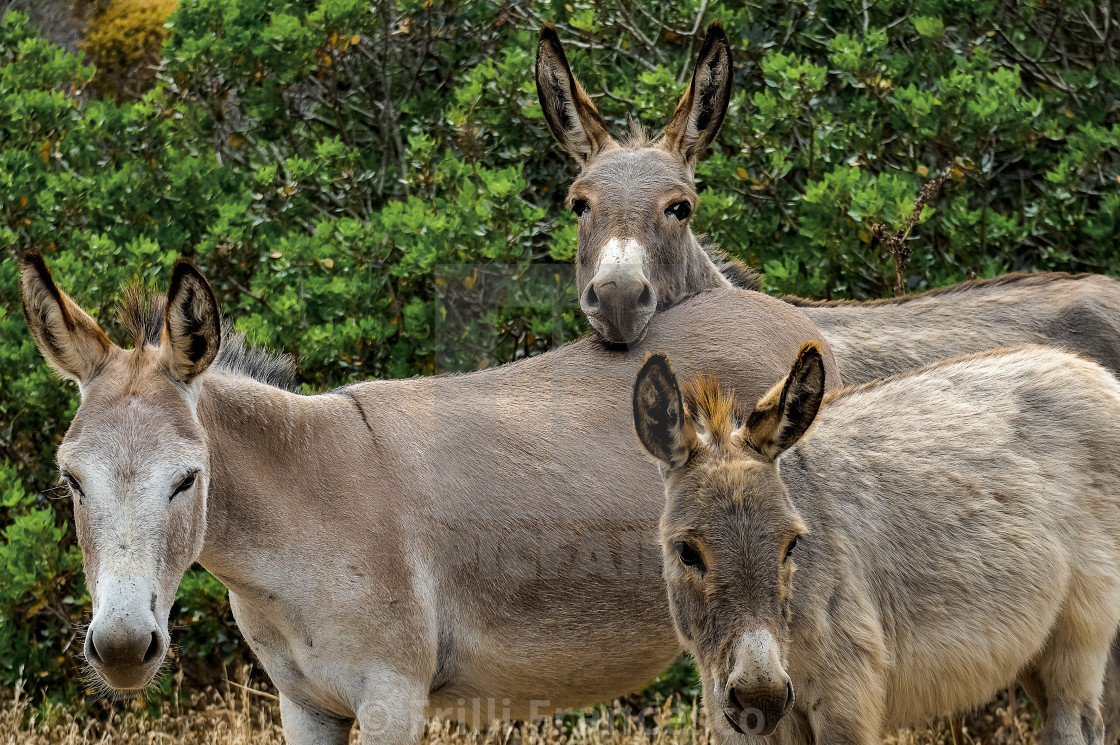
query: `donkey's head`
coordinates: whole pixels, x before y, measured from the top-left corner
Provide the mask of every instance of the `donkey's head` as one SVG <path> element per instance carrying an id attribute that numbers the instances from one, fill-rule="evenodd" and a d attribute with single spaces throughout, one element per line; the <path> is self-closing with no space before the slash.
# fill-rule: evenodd
<path id="1" fill-rule="evenodd" d="M 749 412 L 739 411 L 714 380 L 701 380 L 680 390 L 664 356 L 651 356 L 639 374 L 634 391 L 635 425 L 642 446 L 660 462 L 668 499 L 660 524 L 664 569 L 673 617 L 680 637 L 699 665 L 706 701 L 718 730 L 768 736 L 794 704 L 794 687 L 786 668 L 795 563 L 794 546 L 807 529 L 779 476 L 777 458 L 804 434 L 817 414 L 824 392 L 824 368 L 819 347 L 812 341 L 803 346 L 789 376 Z"/>
<path id="2" fill-rule="evenodd" d="M 656 310 L 672 305 L 688 295 L 707 288 L 732 286 L 690 230 L 689 220 L 698 200 L 693 178 L 698 158 L 716 137 L 728 107 L 732 80 L 730 47 L 722 26 L 714 22 L 709 29 L 690 85 L 659 142 L 650 142 L 639 130 L 623 145 L 611 138 L 603 118 L 571 70 L 554 28 L 546 25 L 541 31 L 536 72 L 538 95 L 546 119 L 559 144 L 583 166 L 570 190 L 568 202 L 578 217 L 577 286 L 581 307 L 593 326 L 609 343 L 639 342 Z"/>
<path id="3" fill-rule="evenodd" d="M 165 307 L 161 297 L 146 308 L 138 291 L 122 317 L 135 339 L 135 349 L 127 351 L 113 344 L 90 316 L 56 286 L 43 259 L 34 253 L 21 260 L 21 290 L 25 316 L 35 342 L 47 361 L 64 377 L 77 382 L 83 399 L 56 456 L 61 475 L 72 492 L 77 533 L 94 610 L 85 643 L 85 659 L 113 690 L 139 690 L 152 683 L 169 647 L 168 616 L 181 578 L 201 552 L 205 528 L 209 459 L 207 437 L 195 413 L 201 385 L 199 378 L 215 358 L 220 344 L 220 324 L 216 300 L 204 277 L 188 261 L 175 264 Z"/>

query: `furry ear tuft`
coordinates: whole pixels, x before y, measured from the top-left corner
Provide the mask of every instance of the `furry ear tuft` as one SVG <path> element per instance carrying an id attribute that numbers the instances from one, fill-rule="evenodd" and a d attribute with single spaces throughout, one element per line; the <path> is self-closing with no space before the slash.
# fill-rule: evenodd
<path id="1" fill-rule="evenodd" d="M 825 393 L 825 371 L 820 344 L 814 340 L 803 343 L 788 376 L 761 399 L 746 421 L 746 440 L 751 447 L 771 459 L 775 459 L 799 440 L 810 427 L 819 411 Z"/>
<path id="2" fill-rule="evenodd" d="M 187 384 L 208 368 L 218 353 L 221 341 L 220 320 L 217 302 L 212 290 L 205 278 L 191 262 L 181 259 L 174 264 L 168 295 L 164 329 L 160 343 L 162 362 L 172 377 Z"/>
<path id="3" fill-rule="evenodd" d="M 546 24 L 541 28 L 536 65 L 536 79 L 538 96 L 545 119 L 560 146 L 584 166 L 602 151 L 616 144 L 609 134 L 605 122 L 592 101 L 573 74 L 553 24 Z"/>
<path id="4" fill-rule="evenodd" d="M 46 360 L 65 378 L 83 383 L 93 377 L 114 345 L 91 317 L 57 287 L 43 258 L 38 252 L 28 252 L 20 258 L 20 287 L 23 312 L 33 339 Z"/>
<path id="5" fill-rule="evenodd" d="M 733 72 L 729 40 L 721 24 L 714 20 L 709 26 L 689 88 L 681 99 L 664 133 L 663 146 L 679 155 L 684 162 L 693 168 L 703 153 L 715 139 L 724 119 L 730 100 Z"/>

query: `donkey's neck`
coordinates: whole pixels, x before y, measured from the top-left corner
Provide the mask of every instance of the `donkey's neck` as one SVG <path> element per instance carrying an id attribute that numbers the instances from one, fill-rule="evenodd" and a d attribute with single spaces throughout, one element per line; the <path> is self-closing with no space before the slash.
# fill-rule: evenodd
<path id="1" fill-rule="evenodd" d="M 329 394 L 313 396 L 294 394 L 239 375 L 216 371 L 207 372 L 197 412 L 208 436 L 211 463 L 206 536 L 199 562 L 232 590 L 241 592 L 259 585 L 260 563 L 287 544 L 295 543 L 288 534 L 307 528 L 307 515 L 322 517 L 338 512 L 338 496 L 356 488 L 342 463 L 351 462 L 357 448 L 368 455 L 373 441 L 369 424 L 346 396 Z"/>
<path id="2" fill-rule="evenodd" d="M 723 267 L 717 264 L 713 259 L 713 254 L 701 244 L 694 234 L 692 240 L 697 251 L 702 258 L 692 266 L 690 281 L 697 286 L 697 291 L 712 289 L 731 288 L 733 284 L 723 272 Z M 718 251 L 713 246 L 710 251 Z M 719 251 L 723 256 L 727 256 Z"/>
<path id="3" fill-rule="evenodd" d="M 734 287 L 733 283 L 726 277 L 709 252 L 701 244 L 695 235 L 690 233 L 689 237 L 692 243 L 692 258 L 685 262 L 684 271 L 679 274 L 671 297 L 665 298 L 665 305 L 673 305 L 692 295 L 712 289 L 729 289 Z"/>

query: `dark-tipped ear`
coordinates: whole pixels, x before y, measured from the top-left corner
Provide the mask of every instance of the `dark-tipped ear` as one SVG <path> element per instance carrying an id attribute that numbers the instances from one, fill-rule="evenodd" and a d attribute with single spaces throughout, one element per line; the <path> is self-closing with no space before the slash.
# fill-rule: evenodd
<path id="1" fill-rule="evenodd" d="M 680 389 L 666 357 L 660 353 L 649 357 L 637 376 L 633 394 L 633 406 L 636 432 L 643 447 L 650 455 L 664 463 L 671 469 L 679 468 L 688 461 L 690 446 L 694 439 L 690 423 L 686 418 Z"/>
<path id="2" fill-rule="evenodd" d="M 210 286 L 205 278 L 191 262 L 180 258 L 174 265 L 168 294 L 165 323 L 160 344 L 162 362 L 173 377 L 184 383 L 189 382 L 207 369 L 216 357 L 220 346 L 220 320 L 217 302 Z"/>
<path id="3" fill-rule="evenodd" d="M 45 358 L 63 377 L 82 383 L 93 377 L 113 347 L 112 343 L 93 319 L 57 287 L 42 256 L 35 251 L 24 255 L 20 260 L 20 286 L 23 310 L 28 327 L 37 346 Z"/>
<path id="4" fill-rule="evenodd" d="M 818 413 L 825 392 L 825 372 L 819 342 L 809 341 L 802 345 L 789 375 L 761 400 L 747 420 L 746 427 L 746 439 L 752 448 L 774 460 L 784 451 L 795 444 L 809 428 Z"/>
<path id="5" fill-rule="evenodd" d="M 715 139 L 724 119 L 729 103 L 732 85 L 732 63 L 729 42 L 721 23 L 713 21 L 709 26 L 689 88 L 681 99 L 664 133 L 663 145 L 678 154 L 684 162 L 694 167 L 700 156 Z"/>
<path id="6" fill-rule="evenodd" d="M 605 122 L 588 95 L 572 73 L 554 26 L 547 24 L 540 30 L 536 69 L 537 92 L 544 116 L 554 136 L 562 148 L 585 166 L 597 155 L 614 143 L 608 132 Z"/>

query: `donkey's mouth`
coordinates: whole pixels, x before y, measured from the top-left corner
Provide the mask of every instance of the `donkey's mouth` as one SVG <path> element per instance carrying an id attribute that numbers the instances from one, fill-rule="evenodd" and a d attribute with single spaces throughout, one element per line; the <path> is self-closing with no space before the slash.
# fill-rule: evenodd
<path id="1" fill-rule="evenodd" d="M 636 331 L 630 339 L 627 339 L 609 322 L 588 318 L 597 333 L 599 338 L 606 348 L 616 351 L 626 351 L 637 347 L 645 338 L 649 330 L 649 322 L 644 323 L 640 330 Z"/>
<path id="2" fill-rule="evenodd" d="M 127 671 L 100 669 L 87 661 L 84 677 L 86 685 L 96 690 L 105 698 L 112 700 L 126 700 L 145 695 L 158 684 L 161 673 L 168 664 L 165 657 L 157 664 L 146 666 L 141 669 Z"/>

